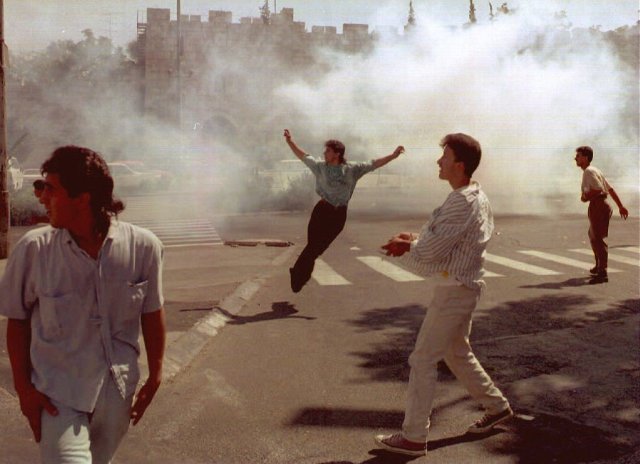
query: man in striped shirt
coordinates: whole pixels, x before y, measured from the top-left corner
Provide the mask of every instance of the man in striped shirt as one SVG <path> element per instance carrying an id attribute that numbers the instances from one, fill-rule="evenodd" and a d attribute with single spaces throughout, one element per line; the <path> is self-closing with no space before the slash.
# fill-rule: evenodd
<path id="1" fill-rule="evenodd" d="M 411 260 L 422 274 L 429 276 L 431 294 L 427 304 L 428 310 L 418 335 L 414 350 L 408 359 L 411 367 L 404 420 L 401 432 L 389 435 L 378 435 L 375 440 L 383 449 L 410 455 L 424 455 L 437 379 L 437 363 L 443 358 L 450 369 L 468 390 L 472 397 L 484 407 L 486 414 L 467 430 L 472 433 L 484 433 L 513 415 L 508 401 L 494 384 L 476 358 L 469 343 L 472 315 L 485 284 L 482 280 L 485 248 L 494 230 L 492 212 L 488 199 L 477 182 L 470 180 L 482 157 L 480 143 L 466 134 L 449 134 L 440 142 L 444 152 L 438 161 L 440 179 L 447 180 L 453 189 L 443 204 L 433 212 L 432 217 L 419 234 L 403 233 L 397 235 L 382 247 L 388 255 L 399 256 L 408 253 Z"/>

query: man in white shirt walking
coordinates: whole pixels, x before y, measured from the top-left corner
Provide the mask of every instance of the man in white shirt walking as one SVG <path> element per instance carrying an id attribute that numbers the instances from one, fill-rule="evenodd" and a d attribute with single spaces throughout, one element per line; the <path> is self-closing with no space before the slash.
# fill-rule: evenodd
<path id="1" fill-rule="evenodd" d="M 136 425 L 152 400 L 161 382 L 165 334 L 162 288 L 162 244 L 151 232 L 115 219 L 125 206 L 112 196 L 114 184 L 105 161 L 94 150 L 66 145 L 55 150 L 41 168 L 44 178 L 39 197 L 49 216 L 50 226 L 29 231 L 16 245 L 9 258 L 0 286 L 0 314 L 7 317 L 7 348 L 21 411 L 27 418 L 35 439 L 39 444 L 42 463 L 50 464 L 108 464 L 132 421 Z M 149 376 L 134 398 L 139 376 L 138 358 L 140 330 L 146 347 Z"/>
<path id="2" fill-rule="evenodd" d="M 581 201 L 589 202 L 588 215 L 590 225 L 588 234 L 595 259 L 595 267 L 590 270 L 592 277 L 589 283 L 594 284 L 608 282 L 607 268 L 608 264 L 608 247 L 605 239 L 608 235 L 609 222 L 612 215 L 612 209 L 606 199 L 610 195 L 618 206 L 621 217 L 627 219 L 628 213 L 617 194 L 599 169 L 591 165 L 593 157 L 593 149 L 588 146 L 581 146 L 576 149 L 575 160 L 577 166 L 583 170 L 581 190 Z"/>
<path id="3" fill-rule="evenodd" d="M 440 142 L 444 152 L 438 161 L 440 178 L 449 182 L 453 190 L 442 205 L 434 211 L 432 217 L 419 234 L 400 233 L 382 247 L 388 255 L 399 256 L 407 253 L 421 274 L 428 276 L 431 293 L 426 314 L 409 361 L 411 367 L 404 420 L 401 432 L 389 435 L 378 435 L 375 439 L 378 445 L 390 451 L 410 455 L 424 455 L 437 379 L 437 363 L 443 358 L 450 369 L 475 400 L 484 407 L 486 414 L 470 426 L 469 433 L 484 433 L 513 415 L 508 401 L 494 384 L 476 358 L 469 343 L 472 315 L 485 284 L 482 279 L 485 249 L 494 229 L 492 213 L 488 199 L 477 183 L 470 178 L 479 164 L 481 156 L 481 146 L 475 139 L 465 134 L 449 134 Z"/>

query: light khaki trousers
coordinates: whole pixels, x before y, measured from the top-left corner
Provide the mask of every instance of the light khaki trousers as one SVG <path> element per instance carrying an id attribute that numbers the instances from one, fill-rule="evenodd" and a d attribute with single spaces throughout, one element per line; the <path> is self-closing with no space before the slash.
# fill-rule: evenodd
<path id="1" fill-rule="evenodd" d="M 406 439 L 423 443 L 427 438 L 437 379 L 437 363 L 443 359 L 457 378 L 466 388 L 474 400 L 478 402 L 490 413 L 501 412 L 509 406 L 508 401 L 493 383 L 476 358 L 469 343 L 473 312 L 479 299 L 480 292 L 461 285 L 432 285 L 431 301 L 417 338 L 414 350 L 408 359 L 411 368 L 407 396 L 407 401 L 403 426 L 403 434 Z"/>

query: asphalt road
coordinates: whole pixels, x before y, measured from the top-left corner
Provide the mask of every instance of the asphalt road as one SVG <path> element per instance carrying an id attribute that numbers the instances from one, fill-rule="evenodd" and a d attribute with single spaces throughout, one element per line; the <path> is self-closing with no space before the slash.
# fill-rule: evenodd
<path id="1" fill-rule="evenodd" d="M 408 373 L 406 361 L 424 312 L 424 281 L 397 282 L 366 265 L 358 257 L 381 257 L 376 250 L 394 231 L 417 229 L 423 220 L 413 216 L 383 218 L 367 210 L 353 213 L 342 236 L 321 259 L 350 284 L 321 286 L 315 279 L 297 296 L 289 292 L 287 268 L 293 259 L 282 264 L 238 315 L 228 315 L 228 323 L 174 382 L 166 386 L 144 425 L 132 432 L 121 450 L 119 462 L 268 463 L 379 463 L 411 461 L 376 449 L 371 439 L 376 432 L 396 430 L 402 422 L 404 394 Z M 414 462 L 481 463 L 619 461 L 640 443 L 639 435 L 637 326 L 640 307 L 638 264 L 616 263 L 609 284 L 587 286 L 585 270 L 521 253 L 534 250 L 589 263 L 590 257 L 569 250 L 585 248 L 585 218 L 497 217 L 497 233 L 490 247 L 490 253 L 554 271 L 554 275 L 537 275 L 495 264 L 486 267 L 502 277 L 489 278 L 489 289 L 477 311 L 472 341 L 482 362 L 513 403 L 519 417 L 485 438 L 469 437 L 463 433 L 480 412 L 452 376 L 443 369 L 430 440 L 428 461 L 421 457 Z M 307 217 L 303 214 L 228 217 L 220 227 L 221 235 L 240 239 L 279 238 L 302 244 Z M 615 221 L 611 229 L 611 252 L 637 262 L 637 254 L 621 247 L 638 245 L 638 220 Z"/>
<path id="2" fill-rule="evenodd" d="M 510 399 L 518 417 L 486 437 L 465 436 L 466 427 L 481 414 L 452 375 L 442 368 L 427 458 L 400 458 L 374 448 L 373 434 L 397 429 L 402 422 L 404 394 L 408 373 L 406 361 L 424 313 L 425 282 L 418 280 L 397 281 L 399 271 L 392 267 L 392 277 L 381 273 L 380 260 L 410 272 L 401 261 L 382 257 L 377 248 L 395 232 L 420 229 L 430 209 L 391 214 L 357 203 L 341 236 L 322 258 L 322 270 L 299 295 L 288 290 L 288 269 L 304 241 L 308 212 L 205 217 L 222 240 L 279 239 L 296 243 L 296 250 L 260 246 L 231 248 L 219 245 L 177 246 L 167 249 L 165 278 L 170 342 L 189 332 L 199 318 L 221 313 L 226 324 L 165 384 L 142 422 L 129 432 L 114 463 L 383 463 L 410 462 L 472 463 L 625 462 L 640 443 L 640 379 L 638 335 L 640 304 L 638 254 L 630 247 L 639 247 L 639 219 L 613 220 L 609 241 L 611 254 L 623 259 L 609 264 L 621 272 L 611 273 L 609 284 L 586 286 L 586 273 L 575 261 L 590 263 L 592 258 L 576 250 L 588 248 L 584 216 L 496 216 L 496 232 L 488 251 L 503 262 L 487 262 L 489 288 L 475 314 L 472 342 L 482 363 Z M 1 462 L 33 462 L 35 449 L 12 396 L 5 352 L 0 357 L 0 416 L 5 432 L 0 438 Z M 236 314 L 219 308 L 221 301 L 243 281 L 260 278 L 260 288 Z M 537 266 L 542 275 L 504 264 Z"/>

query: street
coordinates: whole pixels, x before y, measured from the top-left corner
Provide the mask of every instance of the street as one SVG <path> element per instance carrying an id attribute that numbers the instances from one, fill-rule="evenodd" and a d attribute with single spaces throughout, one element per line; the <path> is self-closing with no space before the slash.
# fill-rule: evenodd
<path id="1" fill-rule="evenodd" d="M 587 285 L 592 259 L 586 233 L 586 216 L 495 216 L 496 230 L 487 255 L 487 291 L 475 313 L 471 341 L 481 362 L 511 402 L 517 417 L 484 436 L 466 436 L 466 428 L 482 414 L 450 372 L 442 366 L 426 458 L 401 457 L 375 448 L 373 435 L 398 429 L 402 422 L 409 356 L 424 313 L 425 282 L 400 258 L 387 258 L 377 251 L 395 232 L 420 230 L 431 209 L 383 213 L 365 204 L 361 195 L 350 213 L 345 230 L 318 262 L 312 280 L 298 295 L 290 291 L 288 269 L 304 245 L 308 212 L 215 215 L 193 205 L 188 208 L 168 207 L 132 207 L 122 218 L 155 229 L 165 243 L 165 289 L 172 377 L 166 380 L 141 423 L 128 432 L 114 463 L 519 463 L 637 462 L 640 416 L 638 324 L 640 319 L 639 264 L 639 222 L 636 213 L 626 222 L 615 216 L 610 227 L 610 280 L 607 284 Z M 3 423 L 0 463 L 35 462 L 38 452 L 14 397 L 5 346 L 6 320 L 0 320 L 0 419 Z M 293 247 L 225 246 L 222 241 L 263 241 L 268 239 L 294 243 Z M 195 342 L 194 325 L 206 318 L 217 328 Z M 236 290 L 249 282 L 252 289 L 241 294 Z M 184 346 L 197 346 L 195 352 L 184 354 Z"/>

